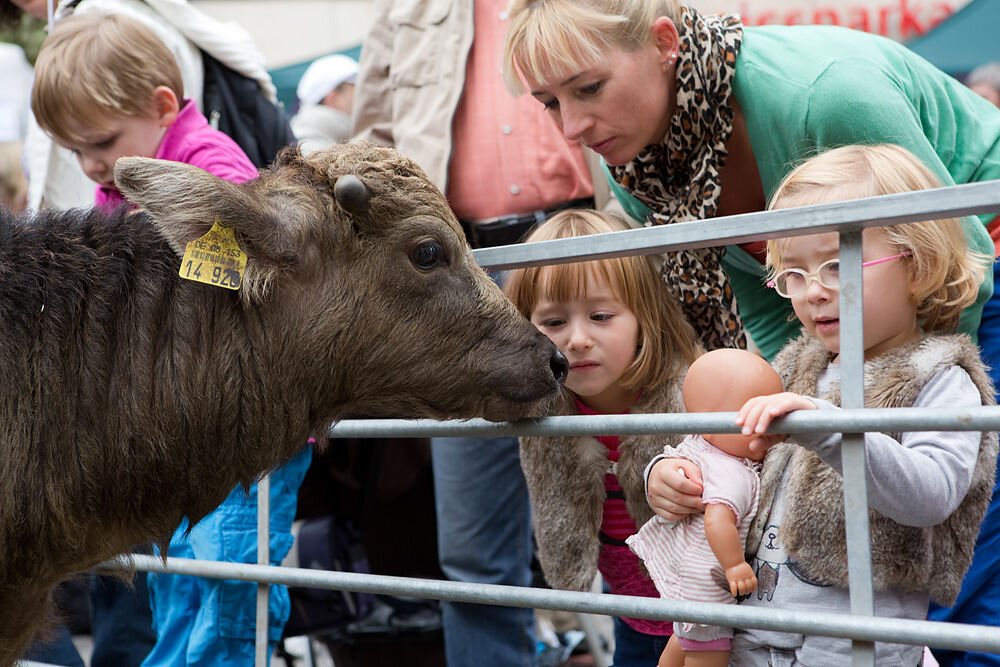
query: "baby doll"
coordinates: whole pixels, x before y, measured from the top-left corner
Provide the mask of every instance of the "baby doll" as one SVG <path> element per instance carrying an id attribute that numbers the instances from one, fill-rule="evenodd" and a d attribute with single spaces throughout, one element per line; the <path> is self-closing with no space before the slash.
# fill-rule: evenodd
<path id="1" fill-rule="evenodd" d="M 764 453 L 751 454 L 748 445 L 752 437 L 736 434 L 689 435 L 677 447 L 665 446 L 663 456 L 689 459 L 699 465 L 704 485 L 702 496 L 706 511 L 672 523 L 655 516 L 626 542 L 643 561 L 662 597 L 720 603 L 736 603 L 735 596 L 748 594 L 757 587 L 757 579 L 744 557 L 744 542 L 758 505 L 759 463 Z M 779 376 L 764 359 L 753 353 L 736 349 L 717 349 L 702 355 L 689 367 L 683 385 L 683 400 L 687 412 L 723 412 L 739 410 L 749 398 L 784 391 Z M 676 622 L 671 639 L 660 658 L 659 667 L 700 666 L 723 667 L 728 664 L 732 628 Z"/>

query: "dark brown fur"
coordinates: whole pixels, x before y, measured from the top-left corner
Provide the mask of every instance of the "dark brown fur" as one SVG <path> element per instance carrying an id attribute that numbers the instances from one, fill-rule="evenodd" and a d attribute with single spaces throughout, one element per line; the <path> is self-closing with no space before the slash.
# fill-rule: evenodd
<path id="1" fill-rule="evenodd" d="M 525 320 L 477 266 L 443 197 L 410 160 L 391 150 L 355 143 L 303 158 L 291 149 L 257 180 L 238 187 L 187 165 L 139 158 L 122 159 L 115 172 L 120 189 L 143 211 L 42 213 L 31 221 L 0 212 L 0 665 L 9 665 L 21 654 L 45 614 L 54 584 L 140 543 L 167 540 L 184 515 L 195 521 L 215 507 L 237 483 L 248 484 L 295 453 L 311 435 L 348 415 L 511 419 L 540 414 L 558 389 L 551 367 L 556 348 Z M 185 244 L 206 232 L 216 218 L 232 228 L 251 261 L 240 293 L 179 279 L 180 256 Z M 372 195 L 367 213 L 349 215 L 332 193 L 338 176 L 356 174 Z M 444 250 L 444 265 L 422 272 L 410 259 L 414 246 L 434 238 Z"/>

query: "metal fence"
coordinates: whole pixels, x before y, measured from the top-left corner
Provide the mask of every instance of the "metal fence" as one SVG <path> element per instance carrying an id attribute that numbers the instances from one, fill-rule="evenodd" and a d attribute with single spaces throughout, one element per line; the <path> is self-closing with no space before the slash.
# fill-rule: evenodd
<path id="1" fill-rule="evenodd" d="M 777 612 L 729 605 L 360 574 L 267 566 L 267 484 L 261 490 L 259 565 L 252 565 L 134 556 L 135 567 L 142 570 L 262 582 L 258 611 L 257 665 L 265 665 L 267 583 L 467 602 L 713 624 L 851 638 L 853 665 L 874 665 L 874 641 L 1000 653 L 1000 628 L 874 617 L 863 437 L 865 431 L 1000 430 L 1000 406 L 965 409 L 864 409 L 861 283 L 861 230 L 868 227 L 985 213 L 1000 213 L 1000 180 L 866 199 L 631 230 L 600 235 L 477 250 L 473 253 L 481 266 L 501 269 L 653 253 L 833 231 L 840 233 L 841 286 L 840 291 L 842 392 L 842 411 L 804 411 L 789 415 L 782 423 L 783 433 L 843 432 L 842 454 L 849 569 L 851 614 Z M 569 435 L 736 432 L 733 413 L 552 417 L 500 425 L 480 420 L 441 422 L 426 420 L 350 420 L 337 423 L 330 432 L 332 438 L 379 437 Z"/>

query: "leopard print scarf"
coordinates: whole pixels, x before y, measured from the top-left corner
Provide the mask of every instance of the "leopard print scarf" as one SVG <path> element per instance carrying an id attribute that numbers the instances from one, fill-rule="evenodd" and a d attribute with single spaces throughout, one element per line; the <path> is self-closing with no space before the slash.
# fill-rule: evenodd
<path id="1" fill-rule="evenodd" d="M 627 165 L 610 167 L 613 176 L 623 187 L 651 209 L 646 226 L 710 218 L 716 215 L 721 186 L 719 171 L 727 156 L 725 145 L 732 131 L 731 81 L 743 34 L 742 22 L 738 14 L 702 17 L 695 9 L 682 5 L 682 19 L 679 24 L 679 56 L 676 68 L 676 111 L 672 117 L 667 135 L 662 143 L 650 145 Z M 669 252 L 661 274 L 669 289 L 679 300 L 689 321 L 694 327 L 707 350 L 725 347 L 746 347 L 746 337 L 729 281 L 721 266 L 722 247 Z"/>

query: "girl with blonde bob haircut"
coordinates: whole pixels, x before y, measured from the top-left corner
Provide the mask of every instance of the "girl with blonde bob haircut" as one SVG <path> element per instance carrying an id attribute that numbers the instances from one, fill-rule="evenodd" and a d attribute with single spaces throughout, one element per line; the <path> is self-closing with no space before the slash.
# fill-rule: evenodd
<path id="1" fill-rule="evenodd" d="M 654 260 L 640 255 L 593 261 L 533 267 L 511 271 L 503 291 L 529 320 L 540 296 L 545 295 L 556 301 L 566 301 L 584 296 L 590 275 L 596 276 L 612 288 L 621 300 L 638 318 L 641 343 L 634 361 L 622 377 L 622 383 L 630 388 L 655 387 L 675 376 L 679 368 L 684 368 L 699 355 L 699 347 L 675 300 L 663 287 Z M 530 233 L 525 242 L 546 241 L 588 235 L 624 231 L 630 228 L 614 216 L 587 209 L 572 209 L 557 214 Z"/>
<path id="2" fill-rule="evenodd" d="M 939 219 L 868 229 L 866 235 L 883 235 L 898 253 L 909 253 L 901 261 L 910 273 L 919 324 L 925 333 L 950 333 L 956 330 L 963 310 L 975 302 L 979 287 L 994 258 L 969 250 L 960 219 Z M 782 209 L 942 187 L 940 180 L 908 150 L 892 144 L 846 146 L 825 152 L 795 168 L 783 181 L 773 197 L 770 209 Z M 767 266 L 769 282 L 783 269 L 782 258 L 783 239 L 767 242 Z"/>
<path id="3" fill-rule="evenodd" d="M 681 388 L 686 370 L 701 350 L 677 303 L 658 277 L 656 262 L 650 257 L 632 256 L 514 270 L 509 276 L 504 291 L 524 315 L 554 342 L 570 361 L 566 389 L 555 410 L 558 414 L 598 414 L 683 412 Z M 668 444 L 679 444 L 680 435 L 614 436 L 596 437 L 528 437 L 520 439 L 520 458 L 530 496 L 539 560 L 549 586 L 569 590 L 588 591 L 598 569 L 612 593 L 658 598 L 656 586 L 624 541 L 654 515 L 645 500 L 644 475 L 646 464 Z M 653 665 L 662 653 L 673 627 L 670 622 L 616 617 L 614 665 Z M 621 219 L 591 210 L 569 210 L 560 212 L 534 230 L 526 240 L 536 242 L 623 231 L 629 228 Z"/>

